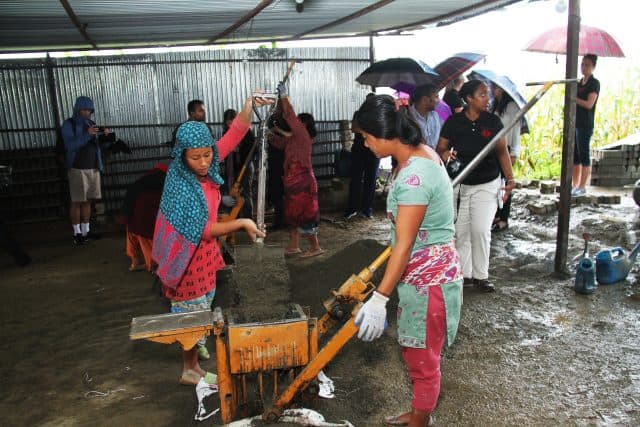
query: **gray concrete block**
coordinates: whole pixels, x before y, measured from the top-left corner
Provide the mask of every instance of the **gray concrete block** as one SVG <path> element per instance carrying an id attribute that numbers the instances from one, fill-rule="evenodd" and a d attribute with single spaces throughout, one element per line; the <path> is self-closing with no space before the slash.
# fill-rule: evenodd
<path id="1" fill-rule="evenodd" d="M 553 181 L 544 181 L 540 183 L 540 190 L 541 194 L 553 194 L 555 191 L 556 183 Z"/>
<path id="2" fill-rule="evenodd" d="M 627 153 L 622 151 L 623 150 L 599 150 L 599 158 L 603 160 L 608 159 L 623 159 L 626 157 Z"/>
<path id="3" fill-rule="evenodd" d="M 597 203 L 600 204 L 619 204 L 621 203 L 621 199 L 620 195 L 599 195 L 601 196 L 597 196 Z"/>
<path id="4" fill-rule="evenodd" d="M 546 206 L 541 203 L 537 202 L 533 203 L 529 203 L 526 207 L 532 214 L 541 215 L 546 214 L 547 210 Z"/>

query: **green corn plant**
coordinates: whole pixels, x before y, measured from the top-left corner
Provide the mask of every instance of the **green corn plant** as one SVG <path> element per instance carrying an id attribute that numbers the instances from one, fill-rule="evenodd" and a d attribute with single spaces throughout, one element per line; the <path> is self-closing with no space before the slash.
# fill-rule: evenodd
<path id="1" fill-rule="evenodd" d="M 564 93 L 564 85 L 558 85 L 551 88 L 547 94 L 528 112 L 527 117 L 531 133 L 521 136 L 522 153 L 514 166 L 516 176 L 531 179 L 552 179 L 560 177 L 562 152 Z M 597 105 L 593 135 L 590 147 L 595 148 L 615 142 L 629 135 L 640 132 L 640 68 L 629 69 L 624 80 L 611 84 L 603 85 Z M 537 89 L 532 88 L 526 92 L 526 97 L 531 97 Z"/>

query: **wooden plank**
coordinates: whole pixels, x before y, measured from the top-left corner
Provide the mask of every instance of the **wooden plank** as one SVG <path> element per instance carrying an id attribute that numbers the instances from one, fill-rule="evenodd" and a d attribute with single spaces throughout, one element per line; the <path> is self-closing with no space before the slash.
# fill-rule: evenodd
<path id="1" fill-rule="evenodd" d="M 560 199 L 558 214 L 558 224 L 554 270 L 556 274 L 567 274 L 567 259 L 571 196 L 573 157 L 574 149 L 577 82 L 566 83 L 565 90 L 564 123 Z M 567 38 L 566 73 L 566 79 L 575 79 L 577 75 L 579 33 L 580 25 L 580 0 L 570 0 L 569 5 Z"/>

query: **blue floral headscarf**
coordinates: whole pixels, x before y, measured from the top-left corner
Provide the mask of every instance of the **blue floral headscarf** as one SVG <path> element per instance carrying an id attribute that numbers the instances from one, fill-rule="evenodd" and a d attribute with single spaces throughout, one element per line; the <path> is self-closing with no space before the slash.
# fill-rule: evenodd
<path id="1" fill-rule="evenodd" d="M 196 176 L 184 162 L 183 155 L 186 149 L 212 147 L 213 151 L 213 160 L 207 174 L 213 182 L 220 185 L 224 183 L 219 171 L 219 153 L 209 129 L 204 122 L 188 121 L 179 127 L 176 136 L 177 141 L 172 151 L 172 160 L 168 170 L 157 219 L 153 245 L 153 258 L 158 264 L 158 274 L 165 285 L 176 287 L 200 241 L 209 216 L 207 202 L 200 184 Z"/>
<path id="2" fill-rule="evenodd" d="M 200 184 L 196 176 L 183 161 L 183 154 L 187 149 L 213 147 L 213 160 L 209 168 L 208 175 L 218 185 L 225 183 L 220 175 L 219 164 L 219 154 L 209 129 L 205 123 L 196 121 L 188 121 L 179 127 L 176 136 L 177 142 L 172 151 L 172 161 L 169 168 L 160 205 L 160 209 L 165 217 L 175 230 L 184 236 L 191 242 L 198 245 L 208 218 L 208 212 L 207 203 Z"/>

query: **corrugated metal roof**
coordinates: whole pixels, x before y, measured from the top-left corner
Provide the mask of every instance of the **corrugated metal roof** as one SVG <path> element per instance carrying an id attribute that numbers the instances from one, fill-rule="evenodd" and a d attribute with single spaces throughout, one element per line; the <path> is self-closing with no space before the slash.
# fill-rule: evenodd
<path id="1" fill-rule="evenodd" d="M 171 45 L 206 44 L 242 19 L 260 4 L 267 4 L 254 0 L 180 0 L 67 0 L 80 26 L 99 48 Z M 487 10 L 513 3 L 521 0 L 398 0 L 381 2 L 377 0 L 358 1 L 354 0 L 305 0 L 303 13 L 296 12 L 296 0 L 273 0 L 255 16 L 225 36 L 215 40 L 217 44 L 235 42 L 280 40 L 289 39 L 334 22 L 370 6 L 381 5 L 379 8 L 350 20 L 303 36 L 307 38 L 346 35 L 367 35 L 391 28 L 401 28 L 424 22 L 436 23 L 441 20 L 468 13 L 481 13 Z M 92 47 L 62 6 L 65 0 L 33 0 L 25 1 L 3 0 L 0 4 L 0 52 L 21 51 L 86 49 Z"/>

